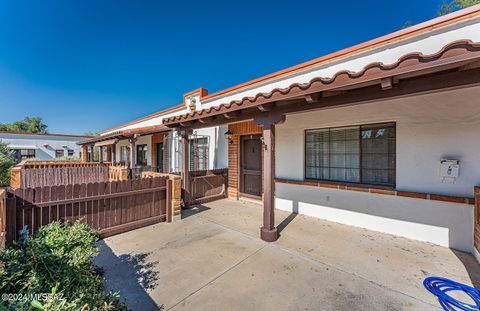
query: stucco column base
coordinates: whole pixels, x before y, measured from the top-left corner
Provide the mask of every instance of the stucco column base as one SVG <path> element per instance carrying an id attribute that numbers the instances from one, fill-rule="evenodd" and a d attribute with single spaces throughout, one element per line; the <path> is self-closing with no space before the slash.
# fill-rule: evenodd
<path id="1" fill-rule="evenodd" d="M 275 226 L 273 229 L 269 229 L 262 227 L 260 229 L 260 233 L 261 239 L 267 242 L 273 242 L 277 240 L 279 236 L 277 228 Z"/>

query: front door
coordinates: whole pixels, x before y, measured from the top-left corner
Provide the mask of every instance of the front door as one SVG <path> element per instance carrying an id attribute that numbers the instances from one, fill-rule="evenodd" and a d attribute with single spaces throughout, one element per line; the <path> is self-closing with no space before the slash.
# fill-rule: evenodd
<path id="1" fill-rule="evenodd" d="M 240 192 L 247 196 L 251 196 L 260 198 L 262 194 L 262 155 L 261 157 L 262 150 L 261 135 L 249 135 L 247 136 L 242 136 L 241 139 L 240 183 Z"/>
<path id="2" fill-rule="evenodd" d="M 156 171 L 159 172 L 163 172 L 163 152 L 164 154 L 163 146 L 164 146 L 163 142 L 156 144 Z"/>

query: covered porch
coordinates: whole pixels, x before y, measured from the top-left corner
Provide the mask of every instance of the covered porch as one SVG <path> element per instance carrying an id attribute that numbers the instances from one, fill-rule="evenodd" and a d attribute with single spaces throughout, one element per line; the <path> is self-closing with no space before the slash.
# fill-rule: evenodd
<path id="1" fill-rule="evenodd" d="M 172 139 L 171 130 L 163 125 L 156 125 L 122 130 L 99 136 L 77 143 L 82 146 L 82 162 L 106 162 L 115 165 L 122 165 L 134 171 L 149 170 L 162 173 L 168 173 L 172 171 L 169 159 L 169 150 L 167 141 Z"/>
<path id="2" fill-rule="evenodd" d="M 275 243 L 266 243 L 258 238 L 258 228 L 262 223 L 262 207 L 258 204 L 226 199 L 199 205 L 194 205 L 191 209 L 182 211 L 182 221 L 171 224 L 157 224 L 105 239 L 100 242 L 101 252 L 95 263 L 104 268 L 108 290 L 118 290 L 134 310 L 159 310 L 162 304 L 165 310 L 317 310 L 321 308 L 327 310 L 437 310 L 438 304 L 435 297 L 423 288 L 423 279 L 430 275 L 441 275 L 467 284 L 480 285 L 480 269 L 473 256 L 443 247 L 300 215 L 277 210 L 277 226 L 281 236 Z"/>
<path id="3" fill-rule="evenodd" d="M 331 220 L 341 222 L 352 218 L 363 219 L 366 227 L 385 232 L 394 224 L 399 229 L 392 233 L 468 251 L 473 251 L 473 184 L 478 177 L 468 175 L 476 169 L 465 173 L 468 177 L 468 189 L 455 186 L 458 190 L 433 192 L 426 187 L 403 184 L 406 179 L 416 180 L 415 173 L 408 178 L 394 158 L 384 170 L 394 172 L 384 178 L 388 182 L 376 183 L 344 182 L 310 177 L 305 168 L 305 130 L 309 129 L 353 126 L 361 129 L 365 125 L 379 126 L 380 132 L 385 133 L 385 126 L 392 128 L 392 134 L 397 128 L 396 121 L 406 115 L 414 120 L 417 113 L 416 108 L 428 107 L 421 114 L 429 117 L 415 120 L 413 124 L 404 123 L 405 129 L 414 124 L 436 124 L 420 130 L 428 130 L 434 138 L 435 126 L 445 125 L 440 116 L 451 111 L 477 114 L 477 109 L 472 102 L 478 92 L 480 81 L 480 47 L 468 41 L 457 41 L 446 46 L 438 53 L 426 56 L 419 53 L 406 54 L 393 64 L 373 63 L 358 72 L 339 71 L 329 78 L 315 77 L 308 83 L 300 84 L 296 83 L 287 88 L 272 90 L 187 114 L 164 119 L 164 125 L 185 133 L 203 127 L 229 123 L 229 196 L 237 198 L 246 194 L 245 180 L 250 180 L 257 191 L 257 197 L 263 201 L 263 222 L 259 233 L 264 242 L 278 240 L 278 231 L 274 216 L 276 207 L 294 212 L 311 212 L 312 216 L 328 217 L 335 215 Z M 245 174 L 241 142 L 242 136 L 254 136 L 258 134 L 261 148 L 261 169 L 248 168 Z M 451 214 L 462 215 L 451 223 L 429 223 L 426 219 L 435 213 L 435 206 L 447 219 Z M 355 194 L 346 205 L 352 205 L 353 212 L 335 214 L 345 200 L 339 190 Z M 415 152 L 421 141 L 410 141 L 400 153 Z M 468 135 L 474 134 L 478 124 L 473 118 L 468 125 Z M 355 200 L 362 200 L 366 206 L 357 210 L 353 207 Z M 440 156 L 456 157 L 440 150 L 434 161 L 440 162 Z M 439 230 L 428 231 L 427 237 L 420 235 L 428 228 L 437 226 Z M 456 111 L 452 105 L 455 100 L 463 102 Z M 454 121 L 459 122 L 465 117 L 451 114 Z M 382 207 L 392 204 L 396 207 L 389 212 Z M 388 203 L 384 200 L 388 195 L 396 203 Z M 362 110 L 372 111 L 372 115 L 361 115 Z M 340 203 L 327 203 L 338 196 Z M 351 116 L 347 122 L 341 113 L 347 113 Z M 414 169 L 415 164 L 407 163 L 405 168 Z M 431 146 L 442 146 L 442 141 L 438 140 Z M 382 219 L 393 219 L 394 222 L 377 222 Z M 436 234 L 442 236 L 442 240 L 432 240 Z M 410 226 L 409 222 L 420 223 L 420 227 Z M 314 187 L 326 190 L 312 192 Z M 455 141 L 445 128 L 445 134 Z M 394 150 L 393 157 L 398 156 L 399 152 Z M 451 123 L 454 128 L 461 123 Z M 331 115 L 326 120 L 322 115 Z M 401 206 L 412 206 L 408 210 Z M 363 197 L 367 193 L 371 196 Z"/>

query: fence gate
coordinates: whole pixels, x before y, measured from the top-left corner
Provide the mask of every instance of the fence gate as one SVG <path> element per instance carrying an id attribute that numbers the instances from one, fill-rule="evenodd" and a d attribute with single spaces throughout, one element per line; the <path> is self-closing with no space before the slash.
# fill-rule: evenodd
<path id="1" fill-rule="evenodd" d="M 26 225 L 30 232 L 35 232 L 40 227 L 56 220 L 67 221 L 81 220 L 93 228 L 99 229 L 101 238 L 160 222 L 171 220 L 173 211 L 172 205 L 173 181 L 166 177 L 155 177 L 136 180 L 117 181 L 41 187 L 20 189 L 5 191 L 0 189 L 0 197 L 6 195 L 4 208 L 0 202 L 0 228 L 3 221 L 6 232 L 6 240 L 7 244 L 18 238 L 18 233 Z"/>

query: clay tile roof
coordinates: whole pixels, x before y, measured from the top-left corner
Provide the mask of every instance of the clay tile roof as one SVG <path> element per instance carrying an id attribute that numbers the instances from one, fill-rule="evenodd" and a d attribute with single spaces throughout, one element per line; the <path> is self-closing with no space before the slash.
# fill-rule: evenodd
<path id="1" fill-rule="evenodd" d="M 78 142 L 79 145 L 91 144 L 112 139 L 121 139 L 132 136 L 137 135 L 146 135 L 155 133 L 159 133 L 172 130 L 164 125 L 152 125 L 154 126 L 149 126 L 118 131 L 105 135 L 98 136 L 96 137 Z"/>
<path id="2" fill-rule="evenodd" d="M 295 83 L 283 89 L 276 88 L 267 93 L 259 93 L 251 97 L 246 97 L 216 106 L 205 109 L 163 119 L 163 124 L 172 126 L 177 123 L 190 121 L 241 109 L 261 105 L 266 103 L 295 98 L 318 92 L 337 89 L 341 88 L 359 86 L 368 82 L 377 81 L 382 78 L 408 74 L 412 75 L 416 72 L 427 72 L 443 66 L 452 66 L 452 64 L 458 64 L 480 60 L 480 43 L 475 43 L 468 40 L 461 40 L 452 43 L 446 46 L 436 53 L 429 55 L 424 55 L 421 53 L 410 53 L 399 58 L 395 63 L 389 64 L 385 64 L 377 62 L 368 65 L 358 72 L 354 72 L 343 70 L 336 73 L 330 78 L 318 77 L 314 78 L 307 83 L 300 84 Z"/>
<path id="3" fill-rule="evenodd" d="M 123 130 L 122 133 L 125 136 L 131 136 L 137 134 L 144 134 L 142 135 L 168 131 L 170 130 L 170 129 L 164 125 L 152 125 L 154 126 L 149 126 L 137 128 L 135 128 L 127 130 Z"/>

